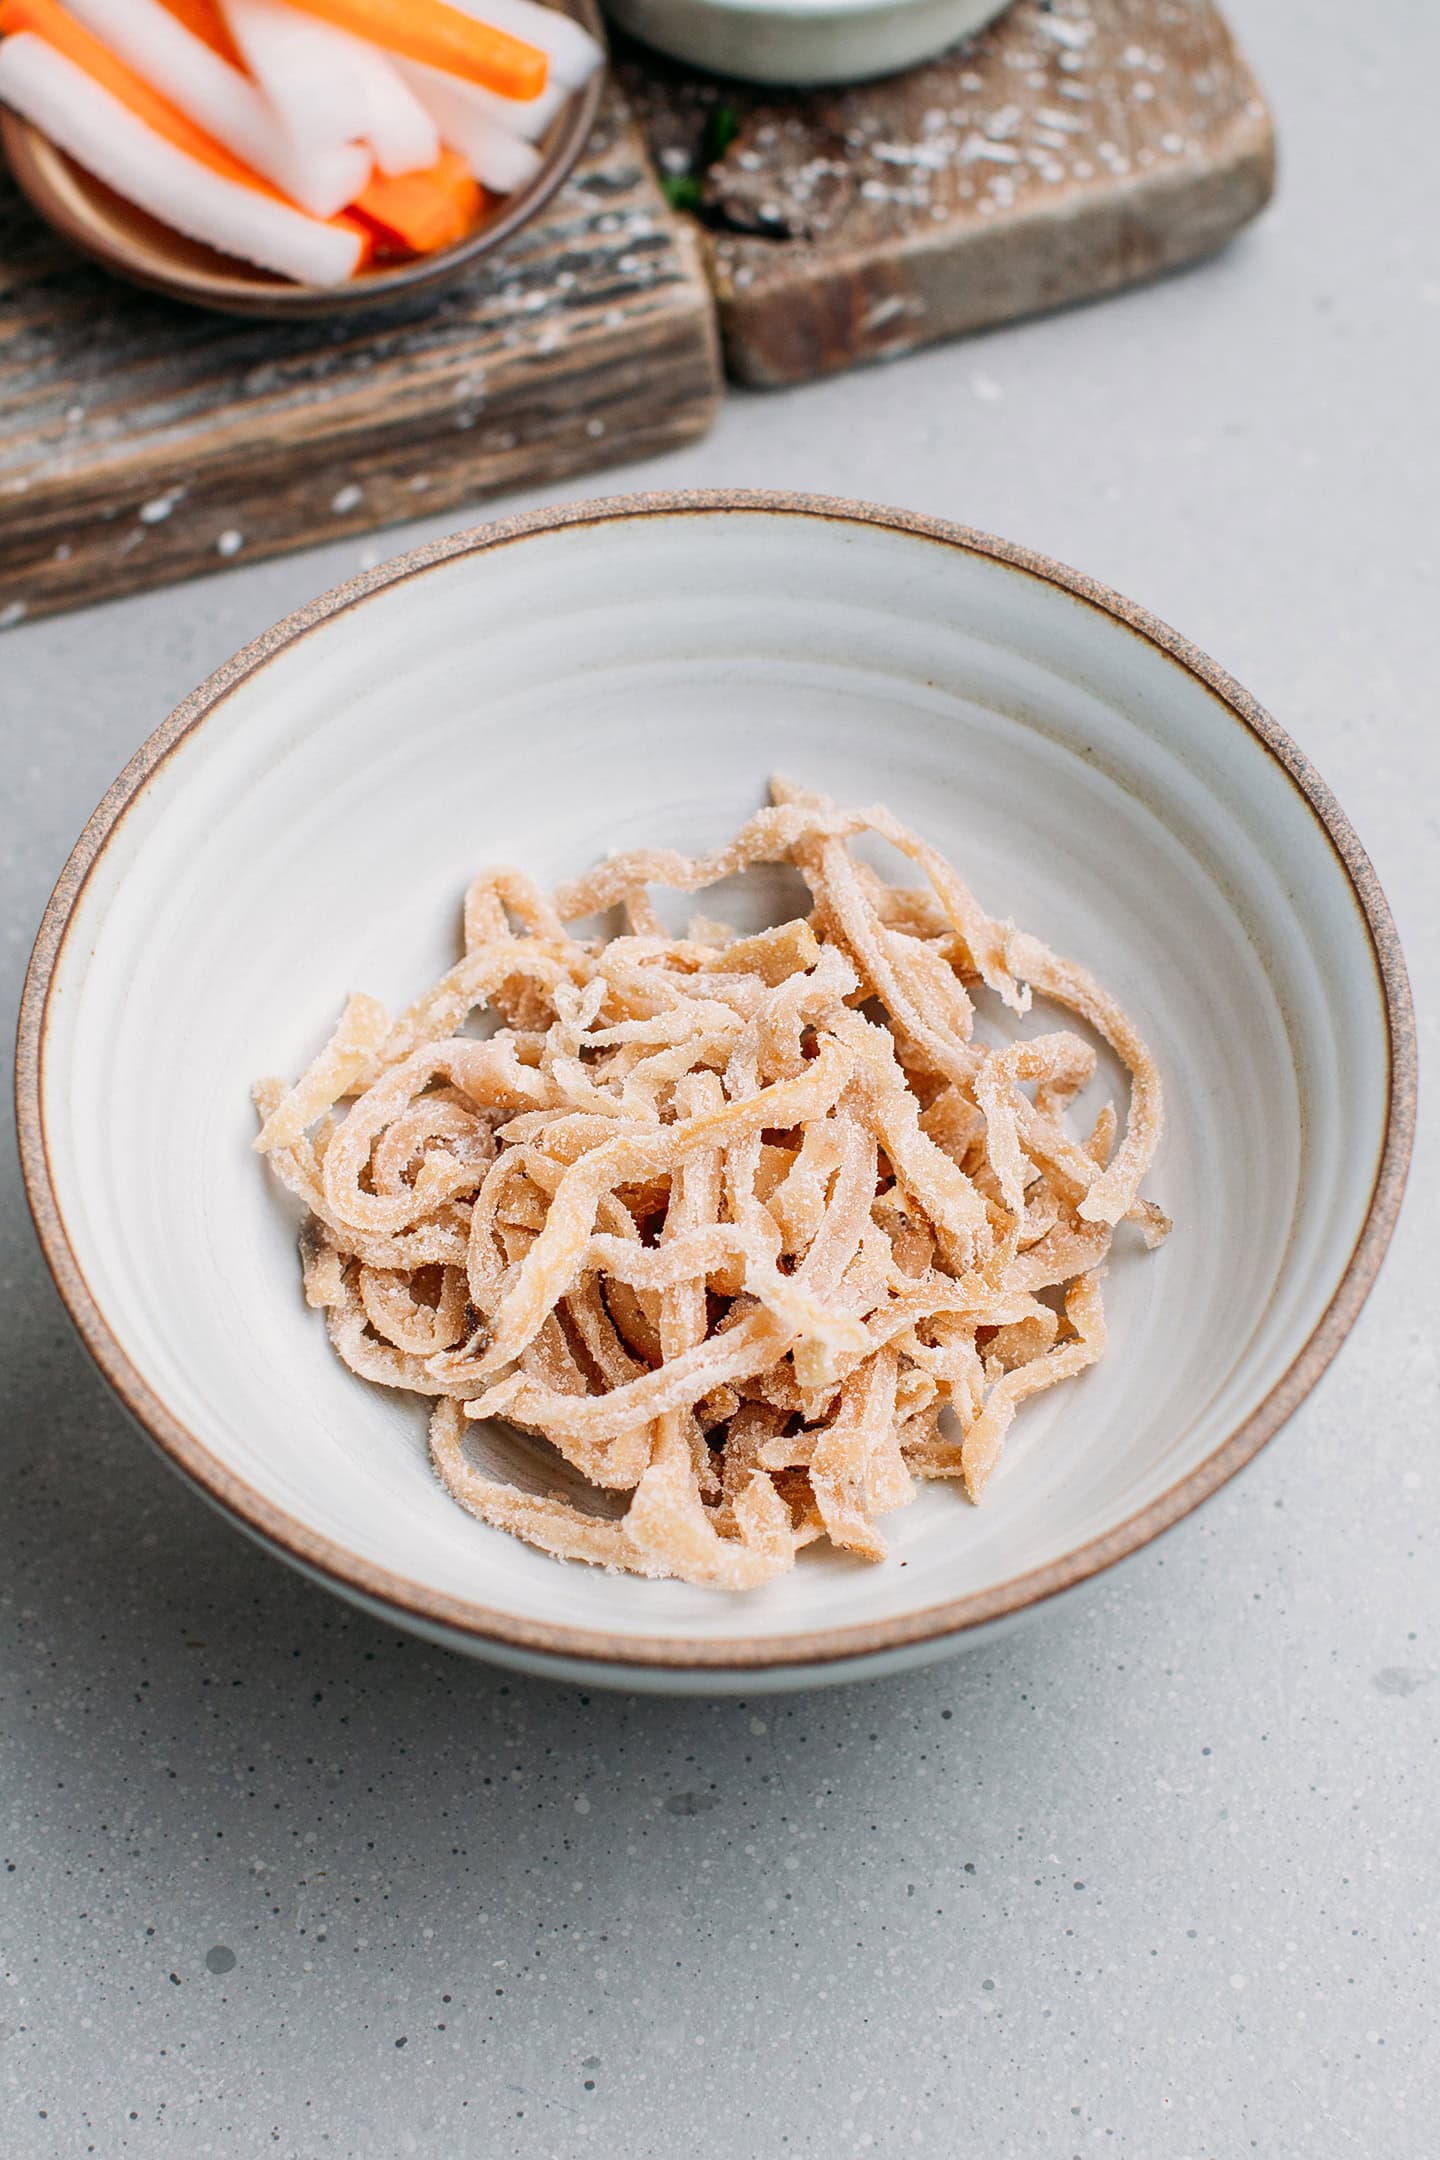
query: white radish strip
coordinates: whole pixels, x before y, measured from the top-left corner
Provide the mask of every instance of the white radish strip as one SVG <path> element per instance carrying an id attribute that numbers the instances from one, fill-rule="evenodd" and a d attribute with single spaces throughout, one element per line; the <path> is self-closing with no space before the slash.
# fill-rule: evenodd
<path id="1" fill-rule="evenodd" d="M 370 177 L 374 162 L 369 148 L 357 142 L 319 151 L 306 149 L 289 137 L 276 119 L 273 146 L 257 144 L 243 148 L 237 134 L 233 140 L 214 128 L 208 130 L 301 208 L 317 218 L 328 219 L 343 212 L 363 190 Z"/>
<path id="2" fill-rule="evenodd" d="M 440 156 L 440 135 L 435 120 L 387 54 L 329 25 L 319 25 L 338 45 L 348 49 L 343 58 L 363 77 L 369 118 L 364 133 L 381 171 L 390 176 L 429 169 Z"/>
<path id="3" fill-rule="evenodd" d="M 297 139 L 307 141 L 306 127 L 319 124 L 311 112 L 296 113 L 296 85 L 302 72 L 308 85 L 318 73 L 326 82 L 325 130 L 338 129 L 340 144 L 361 136 L 370 143 L 381 171 L 390 175 L 429 169 L 439 156 L 440 140 L 435 123 L 385 53 L 331 25 L 274 5 L 272 0 L 227 0 L 227 15 L 246 58 Z"/>
<path id="4" fill-rule="evenodd" d="M 553 8 L 539 4 L 539 0 L 451 0 L 464 13 L 541 49 L 549 57 L 551 77 L 572 89 L 582 86 L 604 61 L 603 47 L 577 21 Z"/>
<path id="5" fill-rule="evenodd" d="M 370 173 L 370 154 L 358 144 L 309 152 L 289 135 L 254 83 L 195 36 L 158 0 L 69 0 L 70 12 L 191 120 L 315 217 L 328 219 L 339 213 L 363 188 Z"/>
<path id="6" fill-rule="evenodd" d="M 308 151 L 330 150 L 354 143 L 366 135 L 370 122 L 370 101 L 364 73 L 354 64 L 353 55 L 334 43 L 336 35 L 327 25 L 270 0 L 222 0 L 226 21 L 245 62 L 274 107 L 285 130 Z"/>
<path id="7" fill-rule="evenodd" d="M 360 237 L 311 219 L 299 211 L 219 175 L 159 137 L 83 71 L 33 33 L 19 33 L 0 43 L 0 96 L 92 174 L 146 212 L 192 238 L 303 283 L 322 286 L 344 283 L 357 269 L 361 250 Z"/>
<path id="8" fill-rule="evenodd" d="M 439 119 L 436 106 L 430 101 L 432 93 L 443 89 L 451 94 L 449 101 L 457 111 L 461 109 L 526 141 L 537 141 L 571 97 L 571 88 L 555 77 L 537 97 L 527 100 L 514 99 L 422 63 L 396 58 L 396 66 L 428 109 Z"/>
<path id="9" fill-rule="evenodd" d="M 274 124 L 274 147 L 256 145 L 248 152 L 213 128 L 209 130 L 304 210 L 318 218 L 329 219 L 346 209 L 362 191 L 370 178 L 374 162 L 369 148 L 360 143 L 349 143 L 325 150 L 309 150 L 293 140 L 276 120 Z"/>
<path id="10" fill-rule="evenodd" d="M 1078 1277 L 1066 1291 L 1066 1317 L 1076 1332 L 1074 1339 L 1005 1374 L 992 1388 L 981 1413 L 963 1437 L 960 1467 L 971 1500 L 979 1499 L 999 1459 L 1004 1441 L 1019 1404 L 1030 1396 L 1077 1375 L 1096 1362 L 1106 1348 L 1106 1324 L 1100 1290 L 1103 1267 Z"/>
<path id="11" fill-rule="evenodd" d="M 1164 1128 L 1163 1091 L 1159 1072 L 1142 1038 L 1120 1006 L 1083 967 L 1058 957 L 1029 934 L 1015 934 L 1013 956 L 1017 971 L 1035 990 L 1083 1016 L 1113 1049 L 1131 1071 L 1132 1089 L 1125 1134 L 1118 1151 L 1079 1204 L 1079 1215 L 1087 1222 L 1113 1224 L 1125 1216 L 1137 1199 L 1138 1187 L 1156 1152 Z"/>
<path id="12" fill-rule="evenodd" d="M 437 71 L 405 68 L 404 72 L 444 142 L 459 154 L 481 185 L 499 194 L 508 194 L 527 184 L 541 167 L 542 160 L 537 149 L 470 104 L 470 86 Z"/>

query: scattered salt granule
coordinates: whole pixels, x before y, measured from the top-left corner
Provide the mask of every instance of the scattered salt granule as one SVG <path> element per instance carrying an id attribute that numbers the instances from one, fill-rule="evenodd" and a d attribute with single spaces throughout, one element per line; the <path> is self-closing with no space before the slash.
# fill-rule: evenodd
<path id="1" fill-rule="evenodd" d="M 882 94 L 863 84 L 837 92 L 820 107 L 748 103 L 744 91 L 723 93 L 737 104 L 738 133 L 730 149 L 704 171 L 705 200 L 714 213 L 711 246 L 735 285 L 769 274 L 763 254 L 779 234 L 800 242 L 904 227 L 911 222 L 1020 214 L 1041 193 L 1074 181 L 1119 180 L 1202 143 L 1207 114 L 1234 80 L 1221 33 L 1204 41 L 1186 71 L 1185 98 L 1198 117 L 1180 133 L 1171 112 L 1161 121 L 1153 82 L 1168 64 L 1116 6 L 1092 16 L 1088 0 L 1016 0 L 996 29 L 955 57 L 941 57 L 916 74 L 913 91 Z M 689 107 L 671 90 L 649 113 L 653 133 L 689 126 L 688 172 L 719 93 L 697 94 Z M 672 138 L 654 144 L 663 170 L 681 166 Z"/>
<path id="2" fill-rule="evenodd" d="M 141 524 L 148 526 L 158 525 L 168 519 L 177 504 L 187 492 L 183 486 L 176 486 L 170 490 L 145 502 L 138 513 Z"/>

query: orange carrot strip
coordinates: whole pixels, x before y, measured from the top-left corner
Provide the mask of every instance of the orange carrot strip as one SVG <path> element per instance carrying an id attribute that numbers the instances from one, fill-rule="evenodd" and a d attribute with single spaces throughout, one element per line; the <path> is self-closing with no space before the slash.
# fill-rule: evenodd
<path id="1" fill-rule="evenodd" d="M 0 0 L 0 35 L 30 30 L 88 75 L 154 133 L 223 178 L 289 206 L 289 199 L 236 157 L 157 92 L 55 0 Z M 373 233 L 349 217 L 329 221 L 363 238 L 362 266 L 373 253 Z"/>
<path id="2" fill-rule="evenodd" d="M 291 0 L 294 5 L 376 45 L 514 98 L 529 99 L 539 95 L 546 83 L 548 59 L 541 50 L 465 14 L 441 0 Z"/>
<path id="3" fill-rule="evenodd" d="M 446 149 L 435 166 L 424 172 L 386 177 L 377 172 L 352 206 L 359 219 L 377 230 L 382 242 L 418 254 L 427 254 L 455 244 L 476 226 L 486 197 L 458 153 Z"/>
<path id="4" fill-rule="evenodd" d="M 0 0 L 0 33 L 31 31 L 85 72 L 158 135 L 225 178 L 281 201 L 287 199 L 158 93 L 55 0 Z"/>
<path id="5" fill-rule="evenodd" d="M 200 39 L 231 65 L 244 72 L 244 62 L 232 37 L 218 0 L 162 0 L 162 4 L 195 36 Z"/>
<path id="6" fill-rule="evenodd" d="M 290 205 L 218 173 L 162 137 L 77 63 L 32 30 L 0 37 L 0 99 L 44 132 L 62 151 L 149 215 L 222 252 L 262 266 L 300 284 L 331 288 L 354 275 L 362 248 L 356 233 L 332 228 Z"/>

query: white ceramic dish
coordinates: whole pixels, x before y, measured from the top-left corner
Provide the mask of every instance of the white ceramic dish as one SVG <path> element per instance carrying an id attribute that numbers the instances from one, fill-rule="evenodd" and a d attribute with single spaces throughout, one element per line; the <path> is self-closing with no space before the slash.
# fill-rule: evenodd
<path id="1" fill-rule="evenodd" d="M 607 13 L 617 22 L 658 49 L 716 73 L 764 83 L 794 85 L 857 82 L 916 65 L 972 34 L 1002 12 L 1008 0 L 606 0 Z"/>
<path id="2" fill-rule="evenodd" d="M 42 925 L 22 1012 L 17 1099 L 27 1181 L 46 1254 L 88 1346 L 142 1424 L 187 1475 L 254 1535 L 343 1594 L 455 1646 L 534 1670 L 636 1687 L 756 1689 L 873 1671 L 935 1654 L 1090 1578 L 1185 1514 L 1254 1453 L 1313 1384 L 1364 1301 L 1399 1205 L 1413 1116 L 1413 1037 L 1402 963 L 1382 896 L 1343 815 L 1291 743 L 1222 672 L 1163 627 L 1083 578 L 997 541 L 924 519 L 814 498 L 659 496 L 545 512 L 434 544 L 347 585 L 259 640 L 182 706 L 127 767 L 78 844 Z M 881 798 L 949 850 L 984 901 L 1093 967 L 1143 1024 L 1166 1074 L 1171 1130 L 1151 1187 L 1178 1225 L 1162 1253 L 1119 1252 L 1107 1291 L 1113 1347 L 1096 1371 L 1024 1412 L 983 1508 L 937 1486 L 886 1525 L 893 1557 L 876 1569 L 813 1550 L 782 1581 L 744 1598 L 563 1566 L 464 1516 L 428 1473 L 420 1408 L 351 1378 L 300 1301 L 292 1216 L 251 1151 L 250 1077 L 300 1067 L 353 987 L 397 1002 L 449 964 L 462 885 L 477 864 L 510 858 L 550 881 L 642 837 L 696 850 L 732 832 L 778 765 L 852 800 Z"/>

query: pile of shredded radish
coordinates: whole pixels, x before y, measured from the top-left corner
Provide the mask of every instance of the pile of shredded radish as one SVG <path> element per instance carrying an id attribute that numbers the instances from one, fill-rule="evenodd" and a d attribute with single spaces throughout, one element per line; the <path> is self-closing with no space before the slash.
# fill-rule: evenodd
<path id="1" fill-rule="evenodd" d="M 911 1499 L 916 1478 L 955 1478 L 978 1500 L 1021 1402 L 1090 1366 L 1105 1347 L 1100 1281 L 1115 1229 L 1128 1219 L 1153 1246 L 1170 1225 L 1138 1191 L 1162 1131 L 1161 1082 L 1140 1035 L 1090 974 L 982 910 L 942 856 L 878 807 L 855 812 L 782 782 L 728 848 L 696 860 L 658 849 L 619 855 L 550 898 L 514 869 L 484 873 L 466 896 L 464 958 L 399 1018 L 355 995 L 325 1049 L 293 1088 L 261 1082 L 259 1148 L 305 1208 L 304 1287 L 344 1361 L 365 1379 L 433 1399 L 431 1456 L 444 1485 L 472 1513 L 562 1558 L 738 1590 L 777 1576 L 815 1538 L 872 1560 L 885 1556 L 877 1519 Z M 700 917 L 675 938 L 653 910 L 649 885 L 691 893 L 760 862 L 796 865 L 814 897 L 811 914 L 752 936 Z M 1097 1068 L 1094 1047 L 1069 1030 L 985 1043 L 974 1030 L 981 987 L 1024 1015 L 1033 991 L 1080 1016 L 1117 1054 L 1132 1076 L 1124 1134 L 1108 1102 L 1082 1133 L 1068 1131 L 1065 1113 Z M 563 1458 L 582 1501 L 490 1477 L 466 1452 L 467 1421 L 496 1419 L 543 1437 Z M 859 832 L 878 834 L 925 873 L 918 890 L 887 886 L 846 844 Z M 582 938 L 567 925 L 620 909 L 624 934 Z M 500 1024 L 486 1040 L 468 1029 L 477 1014 Z"/>
<path id="2" fill-rule="evenodd" d="M 601 48 L 576 20 L 535 0 L 17 0 L 0 0 L 0 100 L 33 123 L 82 167 L 150 215 L 191 238 L 306 286 L 340 286 L 376 260 L 427 254 L 452 246 L 478 225 L 490 200 L 526 185 L 541 168 L 537 142 L 566 101 L 601 64 Z"/>

